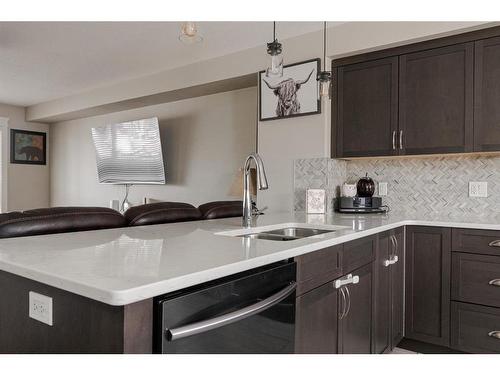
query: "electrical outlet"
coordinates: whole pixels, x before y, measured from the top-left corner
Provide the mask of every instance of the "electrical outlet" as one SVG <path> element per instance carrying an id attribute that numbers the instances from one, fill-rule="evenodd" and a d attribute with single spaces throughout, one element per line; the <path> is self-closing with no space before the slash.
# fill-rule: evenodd
<path id="1" fill-rule="evenodd" d="M 476 182 L 473 181 L 469 182 L 469 197 L 486 197 L 488 196 L 487 189 L 487 182 Z"/>
<path id="2" fill-rule="evenodd" d="M 387 196 L 388 192 L 388 183 L 386 182 L 379 182 L 378 185 L 378 195 L 381 196 Z"/>
<path id="3" fill-rule="evenodd" d="M 46 296 L 30 291 L 29 294 L 29 317 L 36 320 L 51 326 L 53 325 L 53 306 L 51 297 Z"/>

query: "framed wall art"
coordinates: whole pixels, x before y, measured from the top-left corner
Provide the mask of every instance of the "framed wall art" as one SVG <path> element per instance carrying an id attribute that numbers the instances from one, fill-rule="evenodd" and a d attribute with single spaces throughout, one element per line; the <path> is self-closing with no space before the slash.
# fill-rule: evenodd
<path id="1" fill-rule="evenodd" d="M 11 163 L 24 164 L 46 165 L 46 133 L 15 129 L 11 129 L 11 134 L 10 155 Z"/>
<path id="2" fill-rule="evenodd" d="M 316 114 L 321 113 L 321 102 L 318 98 L 317 89 L 317 75 L 320 68 L 320 59 L 318 58 L 284 66 L 283 71 L 283 76 L 279 78 L 274 78 L 266 77 L 265 71 L 259 72 L 259 103 L 260 121 L 264 121 L 271 120 Z"/>

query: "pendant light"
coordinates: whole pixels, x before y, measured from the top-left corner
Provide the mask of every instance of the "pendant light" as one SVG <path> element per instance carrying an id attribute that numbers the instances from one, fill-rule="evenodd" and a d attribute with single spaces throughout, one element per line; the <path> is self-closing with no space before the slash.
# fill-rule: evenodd
<path id="1" fill-rule="evenodd" d="M 282 44 L 277 41 L 276 34 L 276 22 L 273 22 L 273 41 L 267 44 L 267 52 L 271 57 L 270 66 L 266 70 L 266 77 L 272 78 L 277 77 L 283 77 L 283 63 L 282 48 Z"/>
<path id="2" fill-rule="evenodd" d="M 317 74 L 318 90 L 318 96 L 321 100 L 321 98 L 331 98 L 331 90 L 332 76 L 332 72 L 326 70 L 326 59 L 327 37 L 327 23 L 325 20 L 324 24 L 323 43 L 323 50 L 324 54 L 323 61 L 323 68 L 321 72 Z"/>

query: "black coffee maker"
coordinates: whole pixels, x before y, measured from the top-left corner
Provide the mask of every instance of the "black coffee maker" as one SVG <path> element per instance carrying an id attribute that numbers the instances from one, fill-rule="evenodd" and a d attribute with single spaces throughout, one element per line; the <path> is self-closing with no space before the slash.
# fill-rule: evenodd
<path id="1" fill-rule="evenodd" d="M 359 179 L 356 185 L 357 195 L 354 197 L 340 197 L 338 200 L 337 211 L 343 213 L 374 213 L 387 212 L 387 207 L 382 205 L 382 198 L 373 196 L 375 189 L 375 183 L 366 173 L 365 177 Z"/>

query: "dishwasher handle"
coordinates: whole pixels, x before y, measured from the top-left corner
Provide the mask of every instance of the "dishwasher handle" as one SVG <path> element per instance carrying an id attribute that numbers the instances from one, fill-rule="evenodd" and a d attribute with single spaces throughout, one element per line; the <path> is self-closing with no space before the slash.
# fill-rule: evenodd
<path id="1" fill-rule="evenodd" d="M 297 286 L 296 282 L 292 282 L 292 283 L 277 293 L 259 302 L 239 310 L 216 317 L 199 322 L 192 323 L 181 327 L 170 329 L 166 329 L 166 333 L 168 341 L 173 341 L 212 330 L 238 321 L 259 313 L 277 304 L 294 292 Z"/>

